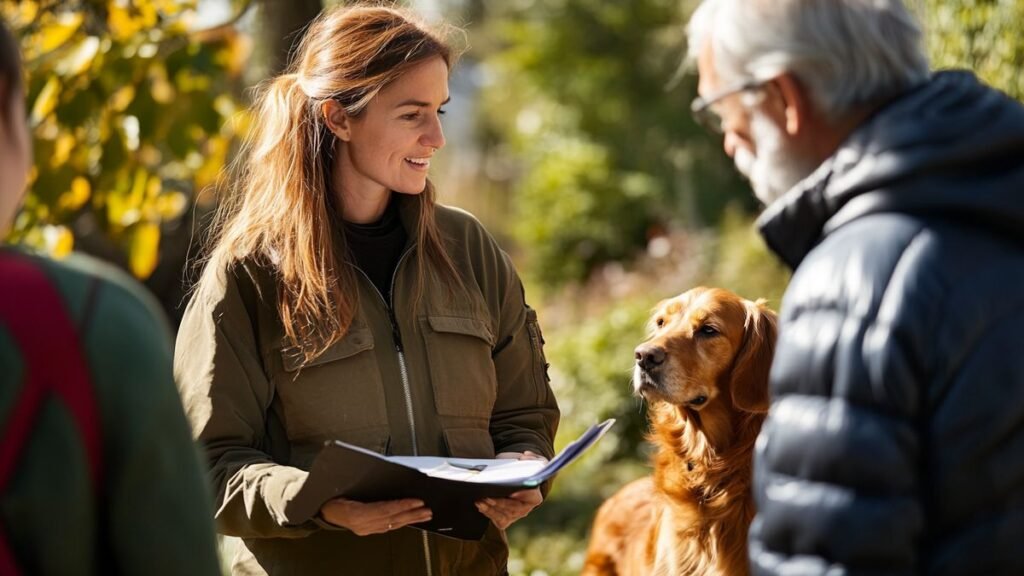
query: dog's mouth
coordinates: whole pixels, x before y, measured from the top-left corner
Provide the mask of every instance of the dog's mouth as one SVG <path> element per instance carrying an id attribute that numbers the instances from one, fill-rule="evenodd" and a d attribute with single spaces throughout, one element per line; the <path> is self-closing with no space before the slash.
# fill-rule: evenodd
<path id="1" fill-rule="evenodd" d="M 657 382 L 645 371 L 639 371 L 635 379 L 635 392 L 641 396 L 648 397 L 652 392 L 656 392 L 659 387 Z"/>

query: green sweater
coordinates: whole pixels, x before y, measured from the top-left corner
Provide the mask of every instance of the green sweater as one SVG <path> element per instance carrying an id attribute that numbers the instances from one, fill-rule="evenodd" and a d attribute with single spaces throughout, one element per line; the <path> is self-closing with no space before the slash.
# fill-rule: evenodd
<path id="1" fill-rule="evenodd" d="M 23 573 L 74 575 L 109 574 L 219 574 L 210 498 L 172 376 L 169 331 L 152 299 L 124 274 L 90 258 L 75 256 L 62 263 L 33 258 L 62 295 L 73 323 L 77 326 L 99 411 L 104 466 L 98 502 L 90 482 L 87 458 L 76 427 L 62 402 L 45 401 L 7 489 L 0 496 L 0 522 Z M 8 421 L 27 369 L 4 322 L 0 318 L 0 424 Z"/>

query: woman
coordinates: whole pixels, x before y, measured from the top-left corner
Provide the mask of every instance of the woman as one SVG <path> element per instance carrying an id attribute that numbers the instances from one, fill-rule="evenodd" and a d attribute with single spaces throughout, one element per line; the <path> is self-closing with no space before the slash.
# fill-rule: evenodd
<path id="1" fill-rule="evenodd" d="M 359 503 L 340 499 L 326 503 L 315 520 L 297 524 L 284 514 L 284 505 L 306 479 L 306 470 L 325 440 L 338 439 L 387 454 L 477 457 L 550 457 L 559 412 L 547 381 L 536 315 L 524 304 L 522 286 L 506 255 L 475 219 L 463 212 L 437 205 L 427 173 L 433 154 L 445 144 L 440 122 L 453 55 L 441 39 L 405 13 L 387 8 L 361 6 L 331 9 L 309 27 L 289 71 L 265 84 L 254 106 L 255 125 L 235 177 L 236 193 L 220 213 L 210 257 L 179 332 L 175 372 L 197 436 L 207 451 L 213 475 L 220 531 L 244 539 L 233 569 L 235 574 L 504 574 L 508 551 L 502 530 L 541 502 L 536 489 L 477 505 L 493 522 L 481 542 L 458 541 L 409 528 L 432 514 L 418 501 Z"/>

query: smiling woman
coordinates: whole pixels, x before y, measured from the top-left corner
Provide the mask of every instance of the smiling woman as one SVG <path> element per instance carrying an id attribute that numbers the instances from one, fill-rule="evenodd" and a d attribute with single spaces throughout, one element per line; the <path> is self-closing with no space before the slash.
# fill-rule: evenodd
<path id="1" fill-rule="evenodd" d="M 386 454 L 478 458 L 550 458 L 559 413 L 548 383 L 537 315 L 525 304 L 522 285 L 506 254 L 472 215 L 437 204 L 428 173 L 433 155 L 446 144 L 440 117 L 449 98 L 448 77 L 455 56 L 442 38 L 404 11 L 359 5 L 328 10 L 309 28 L 289 69 L 261 87 L 252 112 L 255 122 L 214 227 L 210 256 L 179 330 L 175 359 L 176 377 L 195 432 L 210 459 L 220 532 L 245 539 L 232 571 L 237 574 L 504 574 L 508 553 L 503 530 L 537 506 L 548 486 L 476 503 L 491 524 L 482 541 L 462 542 L 409 528 L 433 516 L 419 500 L 356 502 L 341 498 L 325 502 L 314 521 L 295 522 L 284 512 L 324 441 L 340 440 Z"/>

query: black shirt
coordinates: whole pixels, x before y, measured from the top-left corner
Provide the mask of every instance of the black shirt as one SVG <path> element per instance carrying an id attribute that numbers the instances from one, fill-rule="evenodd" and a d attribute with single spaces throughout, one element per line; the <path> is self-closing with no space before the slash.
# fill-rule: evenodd
<path id="1" fill-rule="evenodd" d="M 408 236 L 399 217 L 397 203 L 393 198 L 379 220 L 368 224 L 344 223 L 345 236 L 350 252 L 359 268 L 364 272 L 391 307 L 390 297 L 392 277 L 407 243 Z"/>

